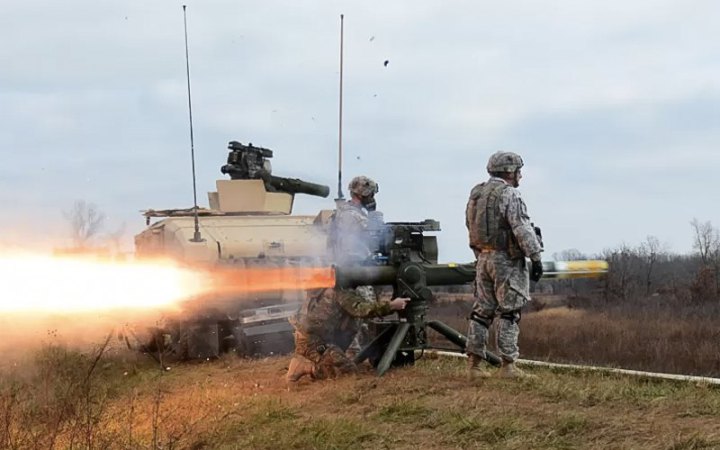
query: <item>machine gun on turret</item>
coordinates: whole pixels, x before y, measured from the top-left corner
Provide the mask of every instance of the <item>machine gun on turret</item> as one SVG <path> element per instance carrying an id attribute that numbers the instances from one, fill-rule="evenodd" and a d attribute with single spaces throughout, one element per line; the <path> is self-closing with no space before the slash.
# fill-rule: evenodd
<path id="1" fill-rule="evenodd" d="M 435 296 L 429 286 L 466 284 L 474 281 L 476 272 L 474 264 L 437 264 L 437 242 L 435 236 L 426 236 L 425 231 L 440 231 L 439 222 L 431 220 L 420 222 L 411 222 L 376 224 L 369 232 L 376 247 L 371 264 L 335 267 L 336 287 L 349 288 L 364 285 L 392 285 L 394 297 L 407 297 L 411 299 L 405 309 L 399 312 L 397 319 L 375 320 L 375 338 L 356 355 L 355 362 L 359 363 L 367 359 L 376 367 L 378 375 L 382 375 L 393 365 L 413 364 L 415 360 L 415 351 L 433 348 L 427 337 L 427 327 L 433 329 L 457 347 L 460 352 L 464 351 L 467 341 L 464 335 L 438 320 L 427 320 L 427 311 Z M 575 261 L 571 262 L 543 262 L 544 277 L 549 278 L 599 276 L 608 271 L 606 261 Z M 487 351 L 486 359 L 493 365 L 500 365 L 500 358 Z"/>
<path id="2" fill-rule="evenodd" d="M 304 181 L 296 178 L 285 178 L 272 175 L 272 166 L 269 159 L 273 157 L 273 150 L 261 147 L 255 147 L 250 143 L 246 145 L 236 141 L 230 141 L 227 148 L 231 150 L 228 155 L 227 164 L 221 167 L 221 172 L 230 176 L 232 180 L 247 180 L 262 179 L 268 192 L 285 192 L 291 194 L 301 193 L 326 198 L 329 194 L 329 186 Z"/>

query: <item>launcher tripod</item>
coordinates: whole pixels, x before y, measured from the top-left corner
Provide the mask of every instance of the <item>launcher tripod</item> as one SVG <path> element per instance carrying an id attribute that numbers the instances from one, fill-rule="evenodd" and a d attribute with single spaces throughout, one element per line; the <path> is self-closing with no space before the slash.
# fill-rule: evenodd
<path id="1" fill-rule="evenodd" d="M 410 365 L 415 363 L 415 351 L 443 347 L 435 347 L 428 341 L 427 328 L 433 329 L 457 347 L 459 352 L 463 352 L 468 341 L 464 335 L 441 321 L 426 319 L 429 304 L 433 299 L 433 293 L 427 286 L 427 271 L 436 272 L 444 272 L 448 275 L 464 275 L 467 280 L 474 280 L 474 271 L 463 270 L 463 266 L 423 266 L 422 264 L 409 262 L 399 267 L 394 285 L 394 297 L 407 297 L 411 299 L 404 310 L 400 311 L 397 319 L 374 321 L 376 337 L 358 353 L 354 361 L 359 364 L 368 358 L 375 368 L 380 377 L 392 366 Z M 486 358 L 489 363 L 499 366 L 501 361 L 496 355 L 486 351 Z M 434 278 L 441 282 L 444 277 Z"/>

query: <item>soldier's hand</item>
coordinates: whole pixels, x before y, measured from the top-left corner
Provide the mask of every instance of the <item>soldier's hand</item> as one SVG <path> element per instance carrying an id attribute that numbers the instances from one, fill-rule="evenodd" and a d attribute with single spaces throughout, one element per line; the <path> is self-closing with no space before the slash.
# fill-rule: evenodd
<path id="1" fill-rule="evenodd" d="M 405 309 L 406 305 L 410 300 L 409 298 L 404 298 L 400 297 L 393 299 L 390 303 L 391 309 L 397 311 Z"/>
<path id="2" fill-rule="evenodd" d="M 530 280 L 537 282 L 540 280 L 543 274 L 543 270 L 542 261 L 538 260 L 539 261 L 532 261 L 531 271 L 530 276 Z"/>

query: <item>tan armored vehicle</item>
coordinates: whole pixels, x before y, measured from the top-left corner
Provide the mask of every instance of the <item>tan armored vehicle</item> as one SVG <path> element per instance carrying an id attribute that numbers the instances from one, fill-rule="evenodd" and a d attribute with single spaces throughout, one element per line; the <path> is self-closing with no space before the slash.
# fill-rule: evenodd
<path id="1" fill-rule="evenodd" d="M 233 265 L 241 267 L 274 267 L 300 265 L 318 265 L 326 263 L 327 223 L 332 211 L 322 211 L 314 216 L 291 215 L 296 193 L 326 197 L 330 194 L 327 186 L 272 175 L 270 159 L 273 155 L 271 150 L 231 141 L 227 164 L 220 169 L 232 179 L 217 180 L 215 192 L 208 193 L 209 208 L 198 208 L 197 217 L 192 209 L 144 210 L 148 228 L 134 237 L 137 257 L 170 257 L 185 263 L 205 266 L 220 265 Z M 227 351 L 235 351 L 244 355 L 276 354 L 291 351 L 293 347 L 292 329 L 288 320 L 296 311 L 305 293 L 295 290 L 278 291 L 229 297 L 215 296 L 188 303 L 188 309 L 177 317 L 169 318 L 163 326 L 155 329 L 147 350 L 170 352 L 181 358 L 209 358 Z"/>

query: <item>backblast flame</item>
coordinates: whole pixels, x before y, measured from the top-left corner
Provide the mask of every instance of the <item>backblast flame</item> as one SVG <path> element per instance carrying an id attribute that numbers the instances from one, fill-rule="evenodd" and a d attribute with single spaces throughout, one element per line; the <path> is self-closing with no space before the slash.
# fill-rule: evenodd
<path id="1" fill-rule="evenodd" d="M 215 270 L 209 274 L 210 288 L 213 293 L 224 294 L 236 294 L 281 290 L 306 290 L 332 287 L 335 283 L 335 276 L 332 267 L 276 267 L 272 268 L 264 267 L 262 268 L 225 268 L 221 270 Z"/>
<path id="2" fill-rule="evenodd" d="M 296 267 L 254 268 L 238 268 L 234 267 L 203 269 L 183 267 L 169 261 L 140 261 L 116 262 L 85 258 L 24 254 L 8 255 L 0 255 L 0 312 L 35 313 L 64 313 L 123 310 L 141 310 L 176 307 L 185 300 L 216 294 L 222 295 L 251 293 L 267 291 L 298 290 L 332 287 L 335 281 L 333 269 L 329 267 L 315 268 Z"/>
<path id="3" fill-rule="evenodd" d="M 198 294 L 207 288 L 201 275 L 168 262 L 121 262 L 105 261 L 88 258 L 66 257 L 26 254 L 6 255 L 0 255 L 0 312 L 35 312 L 58 313 L 81 312 L 123 309 L 148 309 L 172 306 L 184 298 Z"/>

